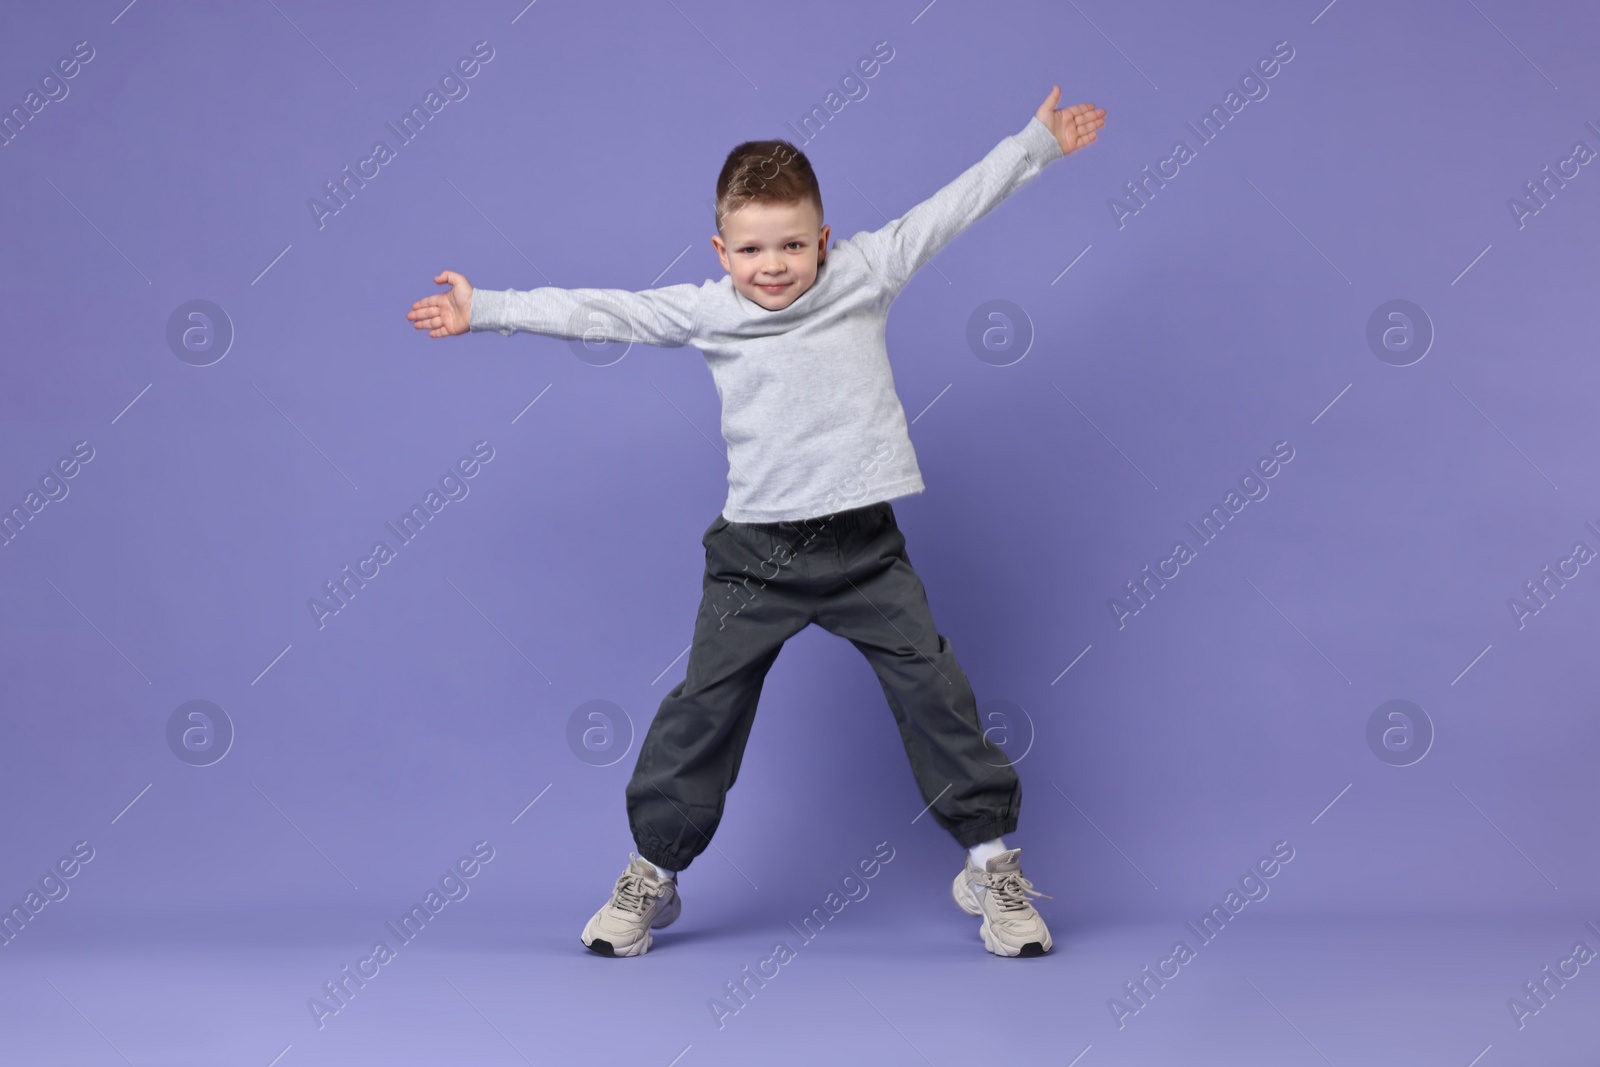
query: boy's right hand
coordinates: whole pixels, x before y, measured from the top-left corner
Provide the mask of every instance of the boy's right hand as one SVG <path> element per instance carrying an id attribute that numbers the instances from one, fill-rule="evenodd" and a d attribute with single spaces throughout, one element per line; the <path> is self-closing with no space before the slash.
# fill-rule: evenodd
<path id="1" fill-rule="evenodd" d="M 1063 154 L 1068 154 L 1096 140 L 1098 129 L 1104 126 L 1105 109 L 1096 109 L 1092 103 L 1082 103 L 1066 108 L 1055 108 L 1061 96 L 1060 86 L 1056 85 L 1036 112 L 1036 117 L 1055 135 Z"/>
<path id="2" fill-rule="evenodd" d="M 468 332 L 470 320 L 473 289 L 468 281 L 457 272 L 446 270 L 434 277 L 435 284 L 450 284 L 450 292 L 431 295 L 415 302 L 407 316 L 416 329 L 429 331 L 429 337 L 445 337 Z"/>

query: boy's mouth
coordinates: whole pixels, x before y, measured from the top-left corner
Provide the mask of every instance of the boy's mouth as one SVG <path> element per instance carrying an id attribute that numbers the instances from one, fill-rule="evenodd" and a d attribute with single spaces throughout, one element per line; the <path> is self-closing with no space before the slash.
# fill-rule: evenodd
<path id="1" fill-rule="evenodd" d="M 782 291 L 792 283 L 786 282 L 774 285 L 769 285 L 757 283 L 757 287 L 763 291 L 770 294 L 774 294 Z"/>

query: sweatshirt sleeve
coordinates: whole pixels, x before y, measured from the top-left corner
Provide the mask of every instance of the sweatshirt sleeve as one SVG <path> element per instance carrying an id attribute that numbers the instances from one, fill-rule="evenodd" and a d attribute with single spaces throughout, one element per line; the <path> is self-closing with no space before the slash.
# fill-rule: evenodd
<path id="1" fill-rule="evenodd" d="M 926 200 L 878 230 L 861 232 L 848 239 L 892 293 L 897 293 L 924 264 L 959 233 L 1037 175 L 1049 163 L 1064 154 L 1053 133 L 1034 115 L 1022 130 L 1001 140 L 987 155 Z"/>
<path id="2" fill-rule="evenodd" d="M 694 340 L 703 286 L 685 283 L 637 292 L 618 289 L 541 287 L 526 291 L 473 289 L 469 328 L 472 332 L 494 330 L 508 337 L 519 330 L 558 337 L 641 343 L 663 347 L 680 347 Z"/>

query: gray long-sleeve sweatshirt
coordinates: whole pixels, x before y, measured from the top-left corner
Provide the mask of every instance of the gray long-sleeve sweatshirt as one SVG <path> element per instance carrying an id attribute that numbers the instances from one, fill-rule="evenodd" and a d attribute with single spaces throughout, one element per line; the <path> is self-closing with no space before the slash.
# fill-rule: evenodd
<path id="1" fill-rule="evenodd" d="M 511 334 L 519 330 L 566 338 L 585 337 L 669 347 L 694 346 L 704 354 L 722 404 L 721 430 L 727 446 L 729 492 L 721 515 L 732 522 L 793 521 L 918 493 L 925 489 L 894 384 L 885 341 L 887 313 L 892 302 L 919 268 L 954 237 L 1064 153 L 1051 131 L 1034 116 L 1022 130 L 1001 140 L 985 157 L 906 214 L 877 230 L 859 232 L 829 249 L 811 287 L 781 310 L 769 311 L 735 290 L 730 276 L 645 290 L 542 287 L 526 291 L 474 289 L 469 328 Z"/>

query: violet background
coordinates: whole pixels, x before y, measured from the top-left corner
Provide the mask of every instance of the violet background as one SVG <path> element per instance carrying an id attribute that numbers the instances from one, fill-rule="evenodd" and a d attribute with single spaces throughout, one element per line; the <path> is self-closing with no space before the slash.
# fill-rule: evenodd
<path id="1" fill-rule="evenodd" d="M 304 1002 L 479 839 L 497 852 L 423 952 L 489 953 L 474 999 L 528 1062 L 641 1052 L 612 1029 L 616 990 L 651 1002 L 643 1062 L 782 1060 L 826 1039 L 955 1058 L 991 1019 L 1050 1060 L 1245 1063 L 1259 1040 L 1344 1063 L 1415 1062 L 1589 1062 L 1600 978 L 1580 978 L 1521 1032 L 1504 1002 L 1599 920 L 1594 639 L 1600 606 L 1589 565 L 1520 630 L 1506 601 L 1598 526 L 1595 179 L 1587 165 L 1521 228 L 1506 204 L 1600 125 L 1596 10 L 1573 3 L 974 5 L 498 4 L 361 6 L 278 2 L 41 6 L 9 12 L 0 44 L 0 103 L 9 109 L 80 39 L 97 54 L 1 154 L 0 261 L 10 311 L 0 383 L 0 505 L 10 508 L 80 439 L 96 456 L 0 555 L 0 903 L 11 904 L 79 839 L 97 856 L 0 956 L 0 1059 L 52 1048 L 87 1064 L 207 1048 L 245 1062 L 409 1062 L 435 1037 L 469 1062 L 521 1062 L 443 985 L 385 976 L 318 1032 Z M 727 493 L 716 395 L 697 351 L 640 346 L 599 367 L 550 336 L 425 338 L 403 316 L 446 267 L 484 288 L 657 286 L 722 277 L 710 244 L 712 184 L 729 147 L 750 137 L 794 138 L 816 167 L 835 240 L 898 217 L 1023 126 L 1052 85 L 1109 111 L 1097 143 L 1053 164 L 923 267 L 890 313 L 889 352 L 928 491 L 893 503 L 934 610 L 988 713 L 1011 702 L 1004 737 L 1024 783 L 1019 845 L 1057 939 L 1052 966 L 990 959 L 945 898 L 962 853 L 926 815 L 877 681 L 851 646 L 814 627 L 791 641 L 773 669 L 715 847 L 686 870 L 680 977 L 661 950 L 633 963 L 590 960 L 576 938 L 632 849 L 621 792 L 660 697 L 681 678 L 700 589 L 700 537 Z M 1297 850 L 1259 911 L 1335 953 L 1346 928 L 1367 948 L 1333 963 L 1274 939 L 1262 958 L 1374 1005 L 1299 1039 L 1247 989 L 1227 1008 L 1173 988 L 1121 1032 L 1104 1003 L 1280 840 Z M 852 962 L 891 985 L 900 1037 L 845 987 L 812 1005 L 802 978 L 778 979 L 724 1032 L 704 1004 L 881 840 L 897 853 L 853 927 L 804 959 L 928 916 L 927 929 Z M 481 439 L 496 455 L 411 545 L 320 630 L 306 604 Z M 1121 630 L 1107 603 L 1282 440 L 1295 458 Z M 306 205 L 481 40 L 495 57 L 324 228 Z M 1295 57 L 1121 228 L 1107 205 L 1282 40 Z M 173 309 L 197 297 L 223 307 L 237 334 L 225 358 L 202 368 L 176 359 L 165 338 Z M 237 733 L 220 763 L 189 767 L 167 747 L 167 718 L 191 698 L 220 704 Z M 1368 317 L 1392 298 L 1419 304 L 1437 335 L 1421 361 L 1393 367 L 1367 346 Z M 1423 760 L 1396 768 L 1368 748 L 1367 719 L 1392 698 L 1419 704 L 1436 734 Z M 999 298 L 1021 307 L 1034 335 L 1024 359 L 995 367 L 966 343 L 974 309 Z M 592 699 L 617 704 L 632 746 L 594 767 L 568 746 L 571 717 Z M 992 1005 L 979 980 L 931 973 L 921 950 L 997 969 L 1049 1005 L 1036 1015 Z M 810 141 L 789 129 L 882 40 L 895 54 Z M 1153 926 L 1091 968 L 1091 939 L 1122 923 Z M 1480 937 L 1502 953 L 1441 967 L 1440 948 Z M 483 1048 L 438 1036 L 431 997 Z M 1379 1005 L 1446 979 L 1460 991 Z M 396 1047 L 389 1013 L 419 1029 Z"/>

